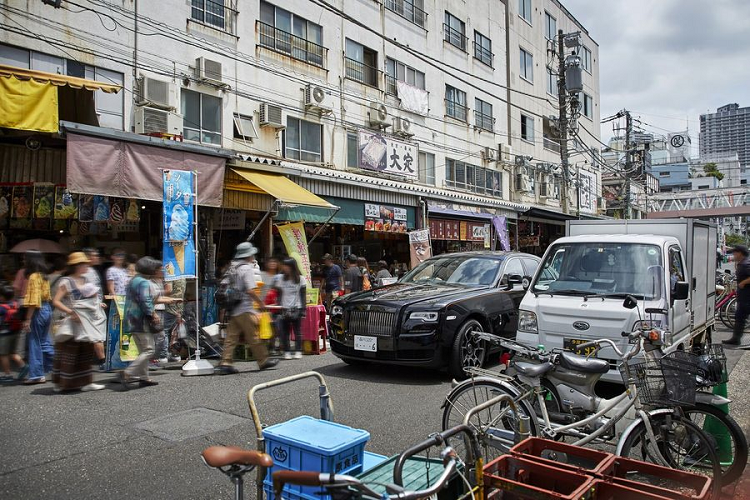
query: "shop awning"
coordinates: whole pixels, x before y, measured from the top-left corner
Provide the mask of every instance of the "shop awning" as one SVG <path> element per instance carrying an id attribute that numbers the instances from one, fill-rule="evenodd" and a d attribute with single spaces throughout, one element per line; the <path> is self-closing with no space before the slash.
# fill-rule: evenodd
<path id="1" fill-rule="evenodd" d="M 282 205 L 316 207 L 330 209 L 336 209 L 339 208 L 309 191 L 303 188 L 284 176 L 280 175 L 263 172 L 238 169 L 232 169 L 233 172 L 282 203 Z"/>
<path id="2" fill-rule="evenodd" d="M 58 87 L 68 87 L 92 91 L 99 90 L 109 93 L 115 93 L 121 90 L 121 86 L 79 78 L 31 70 L 4 65 L 0 65 L 0 127 L 43 132 L 57 132 L 59 128 L 59 110 Z"/>
<path id="3" fill-rule="evenodd" d="M 535 207 L 533 207 L 522 215 L 525 217 L 530 217 L 545 220 L 552 222 L 552 221 L 563 222 L 569 220 L 577 219 L 578 218 L 574 215 L 567 214 L 560 211 L 549 210 Z"/>

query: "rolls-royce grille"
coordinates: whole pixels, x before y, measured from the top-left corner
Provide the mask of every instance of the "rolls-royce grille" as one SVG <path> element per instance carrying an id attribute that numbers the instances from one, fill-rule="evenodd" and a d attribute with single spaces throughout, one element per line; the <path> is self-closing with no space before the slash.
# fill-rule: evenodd
<path id="1" fill-rule="evenodd" d="M 351 334 L 381 336 L 390 336 L 395 332 L 396 312 L 370 311 L 360 311 L 356 310 L 349 313 L 348 332 Z"/>

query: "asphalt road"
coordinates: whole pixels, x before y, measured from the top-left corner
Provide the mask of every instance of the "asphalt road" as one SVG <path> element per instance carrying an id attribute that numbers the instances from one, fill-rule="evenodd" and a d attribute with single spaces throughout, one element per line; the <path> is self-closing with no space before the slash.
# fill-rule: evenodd
<path id="1" fill-rule="evenodd" d="M 0 387 L 0 499 L 172 498 L 195 499 L 233 498 L 231 484 L 223 475 L 204 466 L 199 452 L 209 445 L 228 444 L 254 448 L 255 434 L 246 399 L 247 390 L 255 384 L 313 369 L 324 375 L 330 387 L 337 422 L 368 430 L 372 436 L 367 450 L 391 456 L 440 429 L 441 403 L 451 386 L 447 375 L 430 371 L 379 366 L 349 367 L 329 353 L 281 363 L 277 369 L 259 373 L 255 362 L 237 363 L 241 373 L 233 376 L 181 377 L 179 371 L 164 370 L 153 373 L 159 386 L 122 392 L 119 385 L 110 383 L 105 391 L 64 395 L 53 394 L 52 385 Z M 273 424 L 303 414 L 318 415 L 317 384 L 312 380 L 269 390 L 258 397 L 262 423 Z M 731 351 L 729 358 L 733 367 L 744 351 Z M 99 373 L 97 380 L 108 381 L 113 375 Z M 246 498 L 254 498 L 251 484 L 247 485 Z"/>

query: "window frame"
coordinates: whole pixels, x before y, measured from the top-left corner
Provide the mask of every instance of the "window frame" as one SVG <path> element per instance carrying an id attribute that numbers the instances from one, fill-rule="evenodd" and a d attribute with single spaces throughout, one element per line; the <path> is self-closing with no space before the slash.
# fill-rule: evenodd
<path id="1" fill-rule="evenodd" d="M 544 12 L 545 16 L 545 38 L 548 40 L 556 40 L 558 35 L 557 34 L 557 21 L 556 17 L 552 16 L 549 12 L 545 10 Z M 550 21 L 551 19 L 554 25 L 554 29 L 550 32 Z"/>
<path id="2" fill-rule="evenodd" d="M 492 40 L 478 31 L 474 29 L 474 59 L 476 59 L 482 63 L 494 69 L 494 55 L 492 51 Z M 485 41 L 488 43 L 488 47 L 483 47 L 485 46 L 481 43 Z"/>
<path id="3" fill-rule="evenodd" d="M 468 38 L 466 35 L 466 23 L 462 20 L 448 11 L 446 9 L 445 13 L 443 27 L 443 40 L 453 46 L 464 52 L 468 52 Z M 460 24 L 460 29 L 454 28 L 451 21 L 455 21 Z M 458 39 L 458 43 L 454 43 L 454 39 Z"/>
<path id="4" fill-rule="evenodd" d="M 397 81 L 401 81 L 416 88 L 426 91 L 426 77 L 425 73 L 402 62 L 392 57 L 386 57 L 385 61 L 386 93 L 397 95 Z M 415 83 L 413 84 L 408 81 L 408 76 L 410 71 L 414 73 L 414 79 Z M 400 67 L 403 67 L 403 79 L 399 77 L 399 71 Z M 391 74 L 391 66 L 394 74 Z M 421 86 L 420 84 L 420 76 L 421 78 Z"/>
<path id="5" fill-rule="evenodd" d="M 457 120 L 464 122 L 468 122 L 468 113 L 467 96 L 466 92 L 459 89 L 448 84 L 446 84 L 445 97 L 445 103 L 446 115 Z M 449 99 L 449 93 L 452 93 L 455 97 L 460 98 L 457 100 Z M 457 116 L 455 109 L 462 112 L 463 116 Z"/>
<path id="6" fill-rule="evenodd" d="M 432 186 L 436 186 L 435 163 L 435 154 L 422 151 L 419 152 L 418 175 L 418 179 L 421 183 Z M 431 158 L 431 167 L 429 164 Z"/>
<path id="7" fill-rule="evenodd" d="M 344 60 L 344 74 L 346 78 L 374 88 L 380 89 L 380 77 L 381 71 L 378 66 L 378 52 L 359 42 L 346 37 L 345 41 Z M 362 60 L 350 56 L 348 47 L 357 45 L 361 50 Z M 368 57 L 372 58 L 371 64 L 367 62 Z M 356 74 L 360 72 L 363 76 L 361 78 Z M 353 65 L 361 65 L 360 69 Z M 372 78 L 367 78 L 369 74 Z"/>
<path id="8" fill-rule="evenodd" d="M 502 173 L 500 171 L 468 163 L 450 158 L 445 158 L 445 165 L 446 172 L 445 181 L 445 186 L 467 192 L 503 199 Z M 479 186 L 477 180 L 480 176 L 484 179 L 483 185 Z M 491 178 L 491 186 L 487 185 L 487 178 Z M 463 181 L 459 182 L 459 172 L 460 170 Z M 468 174 L 471 170 L 472 175 L 470 180 Z M 497 186 L 494 185 L 497 180 Z"/>
<path id="9" fill-rule="evenodd" d="M 519 0 L 519 5 L 518 3 L 519 9 L 518 16 L 531 26 L 533 26 L 533 9 L 532 0 Z M 526 11 L 528 6 L 528 13 Z M 527 13 L 529 17 L 526 17 Z"/>
<path id="10" fill-rule="evenodd" d="M 591 96 L 585 92 L 581 92 L 581 114 L 588 119 L 593 120 L 593 109 L 594 105 L 592 96 Z"/>
<path id="11" fill-rule="evenodd" d="M 535 83 L 534 82 L 534 60 L 533 55 L 534 54 L 519 46 L 519 77 L 531 84 Z M 531 72 L 531 78 L 528 77 L 528 66 L 530 60 Z"/>
<path id="12" fill-rule="evenodd" d="M 327 48 L 323 46 L 323 26 L 265 0 L 260 1 L 261 16 L 258 20 L 259 26 L 259 46 L 263 47 L 278 53 L 286 55 L 294 59 L 325 69 L 327 56 Z M 278 26 L 279 11 L 289 14 L 289 20 L 290 32 Z M 271 8 L 273 12 L 273 25 L 263 18 L 264 8 Z M 294 33 L 295 25 L 304 24 L 304 36 Z M 312 32 L 320 33 L 318 41 L 308 35 Z M 270 27 L 271 33 L 265 33 Z"/>
<path id="13" fill-rule="evenodd" d="M 359 139 L 357 131 L 347 131 L 346 137 L 347 141 L 347 168 L 359 168 Z"/>
<path id="14" fill-rule="evenodd" d="M 535 141 L 535 127 L 534 118 L 521 112 L 521 127 L 520 132 L 521 140 L 533 144 Z M 529 127 L 531 131 L 530 138 L 529 136 Z M 523 136 L 526 135 L 526 137 Z"/>
<path id="15" fill-rule="evenodd" d="M 426 30 L 427 13 L 424 9 L 424 0 L 385 0 L 384 3 L 386 9 L 409 21 L 419 27 Z M 409 10 L 411 10 L 411 16 L 408 15 Z M 410 5 L 410 9 L 406 7 Z M 417 21 L 421 19 L 421 23 Z"/>
<path id="16" fill-rule="evenodd" d="M 555 97 L 559 97 L 558 79 L 553 69 L 546 65 L 547 86 L 546 90 L 547 94 Z"/>
<path id="17" fill-rule="evenodd" d="M 237 112 L 233 112 L 233 137 L 236 138 L 251 141 L 259 137 L 257 129 L 252 115 L 245 115 Z M 248 121 L 251 129 L 251 134 L 247 134 L 242 124 L 243 121 Z"/>
<path id="18" fill-rule="evenodd" d="M 581 62 L 581 68 L 585 70 L 587 73 L 592 74 L 592 70 L 591 66 L 593 61 L 592 57 L 592 52 L 585 45 L 581 45 L 581 52 L 580 56 Z"/>
<path id="19" fill-rule="evenodd" d="M 181 112 L 183 119 L 183 138 L 188 141 L 208 145 L 217 146 L 221 147 L 223 144 L 223 98 L 185 88 L 181 88 L 180 100 Z M 216 131 L 209 130 L 204 128 L 204 97 L 217 100 L 219 107 L 219 118 L 218 122 L 220 130 Z M 198 128 L 186 124 L 184 117 L 187 115 L 183 98 L 186 92 L 199 96 L 198 103 L 199 103 L 198 114 L 200 121 Z M 188 139 L 185 130 L 197 131 L 200 137 L 199 141 Z M 210 134 L 218 136 L 218 143 L 205 141 L 203 139 L 205 134 Z"/>
<path id="20" fill-rule="evenodd" d="M 475 96 L 475 127 L 476 127 L 482 130 L 490 131 L 490 132 L 494 131 L 494 125 L 495 121 L 493 111 L 493 107 L 492 103 L 483 100 Z M 488 107 L 489 113 L 486 113 Z"/>
<path id="21" fill-rule="evenodd" d="M 283 148 L 284 158 L 311 163 L 324 163 L 323 149 L 324 137 L 322 124 L 315 122 L 292 116 L 287 116 L 287 122 L 283 134 Z M 313 125 L 319 128 L 320 135 L 319 152 L 310 150 L 302 150 L 303 124 Z M 289 130 L 293 128 L 290 122 L 292 120 L 298 121 L 297 130 L 297 135 L 299 139 L 298 147 L 290 147 L 288 134 Z M 319 155 L 319 160 L 310 160 L 302 158 L 303 153 Z M 289 155 L 289 151 L 296 151 L 298 156 Z"/>
<path id="22" fill-rule="evenodd" d="M 231 0 L 191 0 L 187 3 L 191 10 L 190 11 L 189 20 L 214 29 L 233 35 L 235 31 L 236 19 L 238 12 L 231 4 Z M 207 4 L 211 4 L 217 6 L 221 13 L 216 12 L 212 12 L 207 8 Z M 209 15 L 221 20 L 220 24 L 208 21 Z M 196 12 L 203 13 L 199 18 L 195 16 Z"/>

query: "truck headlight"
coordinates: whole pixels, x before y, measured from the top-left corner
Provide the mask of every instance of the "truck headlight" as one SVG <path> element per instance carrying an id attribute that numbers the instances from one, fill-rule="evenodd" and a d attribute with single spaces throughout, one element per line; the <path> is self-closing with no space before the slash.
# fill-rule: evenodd
<path id="1" fill-rule="evenodd" d="M 331 315 L 334 316 L 339 316 L 343 315 L 343 307 L 338 305 L 334 305 L 331 309 Z"/>
<path id="2" fill-rule="evenodd" d="M 437 322 L 439 317 L 439 312 L 416 311 L 411 313 L 409 317 L 410 320 L 420 321 L 427 322 Z"/>
<path id="3" fill-rule="evenodd" d="M 537 317 L 535 313 L 528 311 L 520 310 L 519 312 L 518 331 L 529 333 L 533 333 L 538 334 L 538 326 Z"/>

